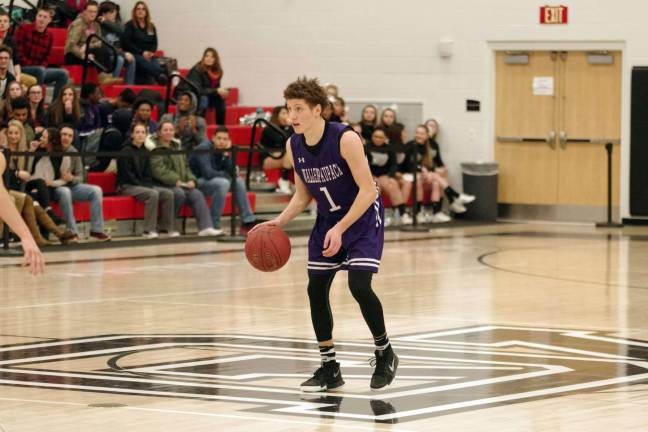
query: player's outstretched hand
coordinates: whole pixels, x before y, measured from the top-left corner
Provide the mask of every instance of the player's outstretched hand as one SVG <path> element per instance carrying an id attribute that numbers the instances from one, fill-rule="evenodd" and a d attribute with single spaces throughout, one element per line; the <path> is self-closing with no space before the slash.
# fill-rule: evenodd
<path id="1" fill-rule="evenodd" d="M 45 265 L 44 259 L 41 252 L 36 244 L 33 240 L 30 239 L 26 240 L 22 240 L 21 242 L 24 253 L 24 265 L 29 267 L 29 272 L 36 276 L 43 273 Z"/>
<path id="2" fill-rule="evenodd" d="M 254 226 L 248 233 L 249 234 L 253 232 L 259 228 L 259 227 L 266 226 L 279 226 L 281 225 L 278 220 L 277 218 L 271 220 L 260 223 Z"/>
<path id="3" fill-rule="evenodd" d="M 342 244 L 342 231 L 336 226 L 327 231 L 324 241 L 324 249 L 322 253 L 324 257 L 331 257 L 338 253 Z"/>

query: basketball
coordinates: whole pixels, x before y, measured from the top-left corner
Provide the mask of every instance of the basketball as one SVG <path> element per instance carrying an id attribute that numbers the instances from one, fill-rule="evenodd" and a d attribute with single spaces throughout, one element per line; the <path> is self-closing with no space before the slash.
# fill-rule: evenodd
<path id="1" fill-rule="evenodd" d="M 276 271 L 285 265 L 289 258 L 291 250 L 291 246 L 290 241 L 287 235 L 280 227 L 271 225 L 259 227 L 248 234 L 245 245 L 245 253 L 248 260 L 251 265 L 258 270 L 266 272 Z"/>

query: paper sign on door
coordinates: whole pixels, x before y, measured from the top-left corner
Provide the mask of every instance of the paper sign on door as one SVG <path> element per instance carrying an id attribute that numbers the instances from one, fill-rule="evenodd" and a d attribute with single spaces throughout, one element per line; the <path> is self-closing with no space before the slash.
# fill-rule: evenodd
<path id="1" fill-rule="evenodd" d="M 541 77 L 533 77 L 533 95 L 548 96 L 554 96 L 554 77 L 545 77 L 539 76 Z"/>

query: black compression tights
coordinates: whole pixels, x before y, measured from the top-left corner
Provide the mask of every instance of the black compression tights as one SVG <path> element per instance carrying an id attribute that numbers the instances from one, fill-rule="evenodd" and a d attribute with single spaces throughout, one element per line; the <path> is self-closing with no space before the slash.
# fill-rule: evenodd
<path id="1" fill-rule="evenodd" d="M 359 304 L 362 314 L 373 336 L 378 338 L 386 333 L 382 306 L 380 301 L 371 287 L 372 272 L 360 270 L 348 270 L 348 277 L 349 287 L 353 296 Z M 333 321 L 329 300 L 330 289 L 335 273 L 327 275 L 309 275 L 308 293 L 310 302 L 311 316 L 317 340 L 321 342 L 332 339 Z"/>

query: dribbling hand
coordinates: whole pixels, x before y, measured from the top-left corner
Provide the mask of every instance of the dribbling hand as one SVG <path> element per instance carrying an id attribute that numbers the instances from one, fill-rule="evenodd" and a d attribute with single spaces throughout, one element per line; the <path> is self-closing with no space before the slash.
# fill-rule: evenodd
<path id="1" fill-rule="evenodd" d="M 340 229 L 336 226 L 327 231 L 324 241 L 324 249 L 322 255 L 326 257 L 331 257 L 338 253 L 342 244 L 342 233 Z"/>
<path id="2" fill-rule="evenodd" d="M 248 233 L 249 234 L 253 232 L 259 228 L 259 227 L 266 226 L 281 226 L 281 223 L 276 218 L 271 220 L 260 223 L 254 226 Z"/>

